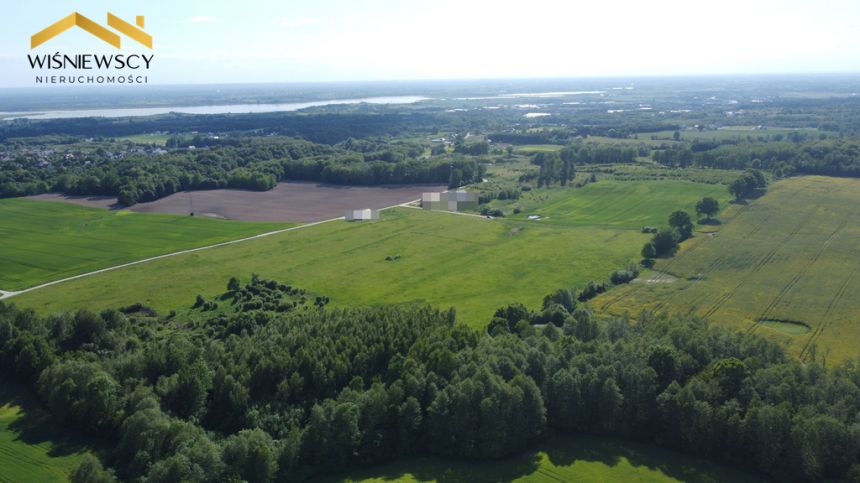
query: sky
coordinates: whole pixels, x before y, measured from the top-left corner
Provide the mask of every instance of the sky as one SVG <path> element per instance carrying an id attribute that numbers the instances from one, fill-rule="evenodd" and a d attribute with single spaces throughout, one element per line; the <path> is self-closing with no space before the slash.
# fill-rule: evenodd
<path id="1" fill-rule="evenodd" d="M 30 36 L 75 10 L 104 25 L 108 11 L 133 23 L 136 15 L 146 16 L 146 31 L 155 37 L 152 52 L 125 38 L 123 52 L 155 54 L 148 82 L 153 84 L 226 83 L 436 79 L 644 76 L 793 73 L 844 73 L 860 71 L 860 0 L 650 0 L 531 0 L 525 1 L 451 0 L 246 0 L 242 1 L 162 0 L 18 0 L 6 2 L 0 24 L 0 87 L 34 86 L 34 74 L 27 60 L 27 54 L 63 52 L 120 53 L 80 29 L 71 30 L 31 51 Z"/>

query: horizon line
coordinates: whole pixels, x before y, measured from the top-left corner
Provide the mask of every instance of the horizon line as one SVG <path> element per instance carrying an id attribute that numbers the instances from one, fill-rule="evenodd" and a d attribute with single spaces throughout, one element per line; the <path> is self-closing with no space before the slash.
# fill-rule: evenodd
<path id="1" fill-rule="evenodd" d="M 224 86 L 333 84 L 384 83 L 393 83 L 424 82 L 428 83 L 459 82 L 537 81 L 617 80 L 656 79 L 692 79 L 770 77 L 777 78 L 784 77 L 837 76 L 851 77 L 860 75 L 860 70 L 850 71 L 759 72 L 659 74 L 620 74 L 598 75 L 564 76 L 544 76 L 526 77 L 506 76 L 494 77 L 410 78 L 331 80 L 282 81 L 262 82 L 251 82 L 247 81 L 225 82 L 154 83 L 149 83 L 135 87 L 181 87 Z M 0 85 L 0 90 L 13 89 L 39 89 L 46 90 L 67 88 L 72 89 L 85 88 L 89 89 L 106 88 L 128 88 L 128 86 L 116 85 L 52 85 L 48 86 L 26 85 Z"/>

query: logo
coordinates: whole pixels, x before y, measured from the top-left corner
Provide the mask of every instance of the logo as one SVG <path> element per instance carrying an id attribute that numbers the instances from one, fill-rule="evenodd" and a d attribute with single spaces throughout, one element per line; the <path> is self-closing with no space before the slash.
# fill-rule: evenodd
<path id="1" fill-rule="evenodd" d="M 134 52 L 113 54 L 70 52 L 57 51 L 52 54 L 27 54 L 30 67 L 39 74 L 34 77 L 37 84 L 148 84 L 148 74 L 154 55 Z M 125 38 L 132 39 L 131 46 L 141 45 L 149 49 L 153 47 L 153 37 L 145 31 L 145 19 L 143 15 L 136 16 L 134 25 L 111 13 L 107 12 L 107 28 L 77 12 L 72 13 L 30 37 L 30 48 L 33 50 L 74 27 L 78 27 L 117 49 L 122 49 Z"/>
<path id="2" fill-rule="evenodd" d="M 120 36 L 83 15 L 77 12 L 73 13 L 58 21 L 41 31 L 31 36 L 31 50 L 62 33 L 76 26 L 84 30 L 116 48 L 121 48 L 121 40 Z M 144 25 L 144 16 L 136 16 L 136 26 L 129 23 L 109 12 L 106 17 L 108 25 L 150 49 L 152 48 L 152 36 L 143 31 Z"/>

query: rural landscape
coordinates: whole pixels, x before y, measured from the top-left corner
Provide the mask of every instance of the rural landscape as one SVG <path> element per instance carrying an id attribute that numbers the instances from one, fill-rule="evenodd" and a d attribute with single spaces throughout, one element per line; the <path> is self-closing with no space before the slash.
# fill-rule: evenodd
<path id="1" fill-rule="evenodd" d="M 860 77 L 846 59 L 856 59 L 854 5 L 816 9 L 799 5 L 729 3 L 710 13 L 629 2 L 577 6 L 576 13 L 542 0 L 515 10 L 502 4 L 368 1 L 362 8 L 331 0 L 315 6 L 264 1 L 229 10 L 220 2 L 151 3 L 143 13 L 106 16 L 64 11 L 46 24 L 34 5 L 15 4 L 9 18 L 26 19 L 0 30 L 0 355 L 0 483 L 337 482 L 860 482 Z M 36 55 L 64 61 L 51 75 L 104 75 L 85 66 L 90 50 L 128 58 L 149 54 L 140 81 L 123 85 L 32 85 L 33 62 L 24 70 L 7 59 Z M 11 33 L 29 40 L 29 50 L 11 46 Z"/>

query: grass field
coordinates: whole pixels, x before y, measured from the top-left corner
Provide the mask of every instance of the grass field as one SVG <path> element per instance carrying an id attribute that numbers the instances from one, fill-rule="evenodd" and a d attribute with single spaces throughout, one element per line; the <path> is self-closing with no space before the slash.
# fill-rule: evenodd
<path id="1" fill-rule="evenodd" d="M 481 463 L 428 458 L 413 459 L 354 472 L 348 476 L 335 477 L 323 481 L 344 483 L 351 482 L 377 483 L 388 482 L 448 482 L 455 483 L 500 482 L 589 482 L 600 483 L 610 481 L 628 482 L 633 481 L 663 483 L 684 481 L 707 482 L 745 482 L 762 481 L 752 476 L 698 459 L 650 446 L 597 437 L 581 436 L 577 437 L 557 437 L 542 445 L 540 450 L 501 461 Z"/>
<path id="2" fill-rule="evenodd" d="M 244 243 L 164 259 L 72 281 L 18 296 L 10 300 L 46 313 L 84 306 L 95 309 L 141 302 L 163 311 L 190 306 L 196 294 L 210 295 L 220 293 L 231 275 L 247 279 L 252 272 L 330 296 L 335 304 L 429 303 L 443 307 L 456 306 L 459 319 L 475 327 L 485 325 L 496 308 L 514 301 L 536 308 L 543 296 L 556 288 L 582 285 L 588 281 L 605 279 L 609 273 L 638 258 L 639 251 L 647 236 L 638 232 L 643 224 L 664 224 L 671 210 L 691 207 L 697 198 L 725 189 L 720 186 L 679 182 L 617 182 L 607 180 L 576 190 L 540 190 L 555 199 L 544 207 L 549 223 L 528 221 L 523 219 L 496 220 L 403 208 L 385 211 L 381 221 L 372 223 L 332 222 Z M 397 261 L 385 261 L 388 255 L 401 255 Z"/>
<path id="3" fill-rule="evenodd" d="M 68 475 L 88 450 L 86 445 L 93 442 L 75 437 L 66 431 L 58 432 L 56 424 L 46 412 L 34 406 L 33 397 L 14 385 L 0 383 L 0 483 L 40 482 L 61 482 L 68 481 Z M 26 412 L 22 409 L 22 405 L 28 406 Z"/>
<path id="4" fill-rule="evenodd" d="M 730 327 L 767 336 L 786 344 L 791 354 L 806 359 L 827 357 L 828 362 L 857 357 L 860 352 L 856 343 L 860 334 L 860 210 L 860 180 L 818 177 L 802 177 L 776 182 L 765 196 L 746 205 L 732 207 L 722 226 L 709 227 L 715 234 L 700 234 L 686 244 L 675 258 L 658 261 L 655 269 L 678 278 L 664 283 L 637 282 L 595 299 L 594 305 L 611 313 L 637 313 L 644 308 L 677 312 L 693 312 Z"/>
<path id="5" fill-rule="evenodd" d="M 116 140 L 123 141 L 130 141 L 139 144 L 152 144 L 160 146 L 164 146 L 171 135 L 167 134 L 139 134 L 135 135 L 125 136 L 115 138 Z"/>
<path id="6" fill-rule="evenodd" d="M 384 211 L 382 221 L 369 223 L 332 222 L 265 238 L 173 257 L 66 282 L 15 297 L 10 301 L 45 312 L 61 311 L 76 307 L 103 308 L 141 302 L 163 311 L 191 306 L 197 293 L 211 295 L 222 292 L 230 275 L 248 279 L 252 272 L 330 296 L 335 304 L 426 303 L 457 307 L 459 319 L 477 327 L 487 323 L 495 308 L 517 301 L 536 307 L 545 294 L 559 287 L 581 284 L 593 279 L 603 279 L 635 257 L 646 237 L 637 231 L 587 227 L 547 227 L 438 212 L 402 208 Z M 398 261 L 385 261 L 388 255 L 401 255 Z"/>
<path id="7" fill-rule="evenodd" d="M 730 197 L 724 185 L 695 183 L 684 181 L 663 181 L 635 182 L 602 180 L 573 191 L 572 195 L 566 190 L 534 191 L 525 193 L 522 198 L 511 204 L 520 206 L 523 210 L 515 219 L 525 219 L 529 216 L 540 216 L 541 220 L 531 223 L 571 226 L 601 226 L 624 229 L 639 229 L 643 226 L 666 226 L 670 212 L 682 209 L 695 216 L 695 203 L 707 195 L 719 200 L 722 206 L 726 206 Z"/>
<path id="8" fill-rule="evenodd" d="M 536 144 L 532 145 L 520 145 L 515 147 L 515 152 L 519 154 L 532 154 L 540 152 L 554 152 L 561 151 L 565 147 L 561 145 L 549 144 Z"/>
<path id="9" fill-rule="evenodd" d="M 0 290 L 15 290 L 89 271 L 165 253 L 247 236 L 288 226 L 282 223 L 254 223 L 217 220 L 198 217 L 135 213 L 83 207 L 66 203 L 20 199 L 0 199 L 0 276 Z"/>

